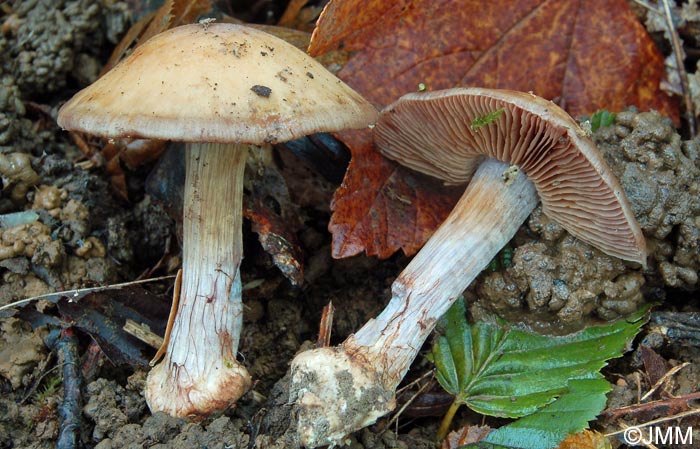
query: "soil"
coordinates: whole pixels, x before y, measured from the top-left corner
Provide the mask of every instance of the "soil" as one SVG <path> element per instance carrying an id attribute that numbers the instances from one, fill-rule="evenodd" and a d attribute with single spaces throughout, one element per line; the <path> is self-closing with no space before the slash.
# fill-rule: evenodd
<path id="1" fill-rule="evenodd" d="M 122 147 L 120 159 L 107 159 L 100 140 L 87 140 L 88 154 L 54 123 L 59 106 L 93 79 L 131 22 L 127 2 L 96 0 L 26 0 L 4 3 L 0 15 L 0 253 L 0 305 L 53 292 L 114 284 L 147 277 L 170 276 L 167 280 L 82 295 L 75 304 L 60 296 L 29 302 L 0 317 L 0 448 L 53 448 L 61 438 L 60 414 L 64 412 L 63 365 L 55 346 L 61 329 L 73 328 L 79 337 L 77 349 L 81 370 L 79 446 L 91 448 L 295 448 L 286 374 L 293 355 L 315 344 L 323 307 L 331 301 L 336 308 L 331 343 L 338 343 L 380 311 L 390 296 L 388 287 L 410 258 L 398 254 L 384 261 L 360 256 L 344 260 L 332 260 L 327 229 L 330 202 L 348 156 L 333 159 L 336 166 L 318 171 L 320 156 L 297 157 L 280 145 L 264 158 L 251 158 L 246 186 L 247 202 L 263 197 L 264 213 L 278 217 L 283 224 L 278 241 L 293 241 L 304 268 L 304 282 L 296 286 L 297 272 L 269 254 L 249 222 L 244 228 L 245 258 L 242 268 L 245 308 L 240 357 L 254 380 L 253 389 L 228 411 L 196 423 L 149 411 L 143 395 L 148 360 L 156 351 L 117 331 L 128 316 L 146 323 L 158 334 L 165 326 L 174 276 L 180 263 L 178 239 L 183 161 L 181 145 L 168 145 L 162 158 L 129 159 Z M 698 289 L 700 265 L 700 141 L 683 141 L 669 120 L 653 112 L 620 112 L 614 125 L 599 129 L 593 136 L 622 183 L 647 238 L 652 256 L 646 270 L 610 257 L 573 238 L 537 209 L 493 266 L 466 291 L 473 319 L 496 314 L 540 332 L 574 332 L 587 324 L 624 316 L 647 302 L 658 302 L 657 314 L 637 338 L 632 350 L 605 369 L 613 388 L 607 410 L 634 404 L 656 381 L 653 370 L 686 364 L 653 398 L 662 399 L 698 392 L 700 383 L 700 329 Z M 350 448 L 431 448 L 444 407 L 444 396 L 435 388 L 391 423 L 392 415 L 348 437 Z M 620 422 L 606 414 L 591 425 L 601 432 L 619 431 Z M 431 364 L 419 355 L 408 377 L 411 381 L 432 370 Z M 683 411 L 683 407 L 665 414 L 627 415 L 624 420 L 628 425 Z M 482 420 L 464 409 L 458 414 L 453 428 Z M 687 319 L 696 334 L 673 332 L 680 319 Z M 681 422 L 695 428 L 695 441 L 700 441 L 698 415 Z"/>

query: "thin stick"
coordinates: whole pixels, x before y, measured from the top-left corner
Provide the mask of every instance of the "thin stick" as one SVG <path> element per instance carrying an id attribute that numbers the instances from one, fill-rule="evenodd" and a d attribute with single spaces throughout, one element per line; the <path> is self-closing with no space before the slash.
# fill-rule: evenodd
<path id="1" fill-rule="evenodd" d="M 169 342 L 171 333 L 177 312 L 179 303 L 182 283 L 182 269 L 179 269 L 176 276 L 171 307 L 163 341 L 160 347 L 154 357 L 149 363 L 149 366 L 153 367 L 165 353 Z"/>
<path id="2" fill-rule="evenodd" d="M 689 125 L 691 136 L 695 138 L 697 126 L 694 105 L 690 96 L 690 91 L 687 73 L 685 69 L 680 40 L 674 25 L 670 7 L 668 0 L 663 0 L 664 13 L 675 57 L 677 68 L 681 82 L 681 86 L 685 109 L 685 115 Z"/>
<path id="3" fill-rule="evenodd" d="M 0 306 L 0 311 L 24 305 L 33 301 L 41 300 L 42 299 L 57 300 L 63 297 L 68 297 L 71 302 L 77 301 L 89 293 L 94 293 L 116 289 L 120 289 L 128 286 L 161 281 L 171 279 L 177 276 L 172 275 L 168 275 L 155 278 L 146 279 L 104 286 L 88 288 L 70 290 L 55 292 L 28 298 Z"/>
<path id="4" fill-rule="evenodd" d="M 637 425 L 634 427 L 646 427 L 652 425 L 674 420 L 683 418 L 689 416 L 700 414 L 700 409 L 692 409 L 687 411 L 677 414 L 670 416 L 660 418 Z M 619 434 L 624 433 L 624 429 L 621 430 L 605 434 L 606 437 L 614 436 Z"/>
<path id="5" fill-rule="evenodd" d="M 687 402 L 700 399 L 700 392 L 693 393 L 677 397 L 640 404 L 636 404 L 611 410 L 605 410 L 602 414 L 606 416 L 610 416 L 613 418 L 625 415 L 643 412 L 647 412 L 657 407 L 667 407 L 680 405 Z M 696 410 L 697 413 L 700 410 Z"/>
<path id="6" fill-rule="evenodd" d="M 149 326 L 144 323 L 137 323 L 137 322 L 127 318 L 125 323 L 122 329 L 129 334 L 153 348 L 159 350 L 163 347 L 164 338 L 152 331 Z"/>
<path id="7" fill-rule="evenodd" d="M 653 12 L 659 14 L 663 14 L 658 10 L 657 10 L 655 6 L 650 4 L 646 1 L 642 0 L 634 0 L 634 2 L 647 9 Z"/>
<path id="8" fill-rule="evenodd" d="M 398 421 L 398 419 L 409 406 L 431 385 L 430 380 L 421 386 L 416 393 L 411 396 L 403 405 L 392 417 L 386 425 L 385 430 L 391 427 L 393 423 Z M 404 391 L 409 388 L 425 379 L 427 377 L 431 376 L 435 373 L 432 370 L 427 372 L 401 389 L 397 390 L 397 396 Z"/>
<path id="9" fill-rule="evenodd" d="M 645 400 L 649 397 L 672 376 L 676 374 L 676 373 L 690 364 L 688 361 L 684 363 L 676 366 L 672 368 L 661 377 L 647 393 L 642 396 L 641 401 Z"/>

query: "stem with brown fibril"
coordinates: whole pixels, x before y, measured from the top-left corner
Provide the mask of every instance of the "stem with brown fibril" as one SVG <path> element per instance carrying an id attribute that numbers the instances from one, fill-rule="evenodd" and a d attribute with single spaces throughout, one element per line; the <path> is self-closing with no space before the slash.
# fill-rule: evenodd
<path id="1" fill-rule="evenodd" d="M 395 407 L 395 391 L 427 337 L 439 319 L 505 244 L 509 241 L 537 204 L 538 198 L 534 185 L 525 175 L 507 164 L 493 159 L 489 159 L 480 165 L 467 189 L 445 221 L 392 285 L 392 298 L 384 311 L 337 347 L 316 349 L 299 354 L 292 362 L 292 381 L 290 397 L 295 400 L 298 413 L 298 433 L 302 444 L 308 447 L 340 443 L 346 434 L 371 424 Z"/>
<path id="2" fill-rule="evenodd" d="M 152 411 L 162 411 L 175 416 L 204 416 L 227 407 L 246 392 L 251 382 L 249 374 L 236 360 L 242 322 L 241 282 L 239 269 L 242 258 L 242 213 L 243 179 L 247 150 L 246 145 L 220 144 L 189 144 L 187 150 L 187 167 L 183 224 L 183 280 L 179 303 L 164 359 L 149 372 L 145 393 L 148 404 Z"/>

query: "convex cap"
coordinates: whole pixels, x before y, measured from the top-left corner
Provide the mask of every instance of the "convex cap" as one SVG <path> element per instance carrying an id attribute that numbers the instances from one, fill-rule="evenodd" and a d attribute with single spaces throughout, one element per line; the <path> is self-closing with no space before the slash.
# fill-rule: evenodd
<path id="1" fill-rule="evenodd" d="M 211 23 L 186 25 L 161 33 L 135 49 L 132 54 L 94 83 L 77 94 L 61 108 L 58 123 L 62 128 L 110 137 L 138 137 L 191 142 L 233 142 L 257 144 L 281 142 L 317 132 L 363 127 L 375 121 L 377 112 L 365 99 L 329 72 L 311 57 L 285 41 L 261 31 L 236 24 Z"/>
<path id="2" fill-rule="evenodd" d="M 454 184 L 468 182 L 479 164 L 486 157 L 517 165 L 536 186 L 545 213 L 575 236 L 611 255 L 646 265 L 646 249 L 643 234 L 620 185 L 593 142 L 567 113 L 552 102 L 528 93 L 505 90 L 474 88 L 457 88 L 448 90 L 406 95 L 383 110 L 374 132 L 375 141 L 381 153 L 405 166 Z"/>

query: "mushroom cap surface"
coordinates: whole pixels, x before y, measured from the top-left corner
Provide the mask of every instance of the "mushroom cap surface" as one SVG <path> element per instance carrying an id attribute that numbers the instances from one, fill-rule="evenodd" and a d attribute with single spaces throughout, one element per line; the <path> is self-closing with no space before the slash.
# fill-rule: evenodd
<path id="1" fill-rule="evenodd" d="M 317 132 L 364 127 L 375 121 L 378 112 L 371 104 L 304 52 L 276 37 L 255 29 L 235 24 L 211 23 L 180 26 L 164 32 L 150 39 L 93 84 L 79 92 L 60 109 L 58 122 L 63 128 L 109 137 L 136 137 L 193 142 L 241 143 L 256 144 L 281 142 Z"/>
<path id="2" fill-rule="evenodd" d="M 539 194 L 544 212 L 575 236 L 612 256 L 646 265 L 646 247 L 644 237 L 621 186 L 595 145 L 577 123 L 566 112 L 550 101 L 529 93 L 497 89 L 475 88 L 455 88 L 447 90 L 408 94 L 383 110 L 374 129 L 375 143 L 381 153 L 407 167 L 438 178 L 449 184 L 467 183 L 482 160 L 489 157 L 518 166 L 533 182 Z"/>

